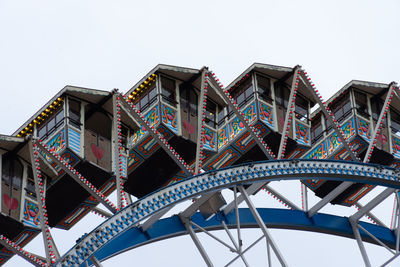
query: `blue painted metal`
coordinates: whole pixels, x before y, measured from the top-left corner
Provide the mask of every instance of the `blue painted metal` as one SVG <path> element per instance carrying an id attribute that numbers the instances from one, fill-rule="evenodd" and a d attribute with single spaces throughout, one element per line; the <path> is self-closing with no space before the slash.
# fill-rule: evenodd
<path id="1" fill-rule="evenodd" d="M 81 264 L 88 259 L 90 255 L 95 254 L 124 232 L 128 231 L 135 225 L 155 213 L 178 203 L 211 191 L 217 191 L 238 184 L 249 184 L 262 181 L 317 179 L 347 181 L 360 183 L 381 185 L 398 189 L 400 188 L 399 175 L 394 168 L 387 167 L 371 164 L 358 163 L 345 161 L 323 160 L 283 160 L 259 162 L 239 165 L 197 175 L 156 191 L 132 204 L 101 224 L 86 236 L 57 262 L 57 266 L 68 266 L 72 264 Z M 338 227 L 339 221 L 323 220 L 326 226 Z M 99 254 L 99 259 L 103 258 Z"/>
<path id="2" fill-rule="evenodd" d="M 263 220 L 269 228 L 274 228 L 300 230 L 322 233 L 351 238 L 355 238 L 350 224 L 347 218 L 333 215 L 319 213 L 309 218 L 305 212 L 296 210 L 259 208 L 258 210 Z M 136 227 L 131 228 L 112 240 L 110 242 L 95 253 L 95 257 L 100 260 L 104 260 L 131 249 L 147 244 L 161 240 L 187 234 L 184 226 L 177 215 L 164 219 L 157 222 L 149 229 L 145 233 Z M 192 221 L 204 228 L 208 230 L 222 230 L 221 220 L 224 220 L 229 227 L 236 227 L 236 220 L 235 213 L 232 212 L 225 217 L 215 216 L 206 222 L 199 212 L 192 216 Z M 390 247 L 394 248 L 396 240 L 394 233 L 389 229 L 384 227 L 360 221 L 360 225 Z M 240 219 L 240 224 L 242 228 L 259 228 L 249 209 L 239 209 Z M 368 235 L 361 231 L 361 235 L 365 242 L 375 243 Z"/>

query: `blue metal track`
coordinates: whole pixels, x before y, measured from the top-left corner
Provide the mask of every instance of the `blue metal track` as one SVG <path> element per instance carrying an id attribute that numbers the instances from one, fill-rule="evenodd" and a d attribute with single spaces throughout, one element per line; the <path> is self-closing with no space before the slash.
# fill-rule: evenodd
<path id="1" fill-rule="evenodd" d="M 318 213 L 310 219 L 304 211 L 283 209 L 261 208 L 258 211 L 264 222 L 268 227 L 273 228 L 300 230 L 322 233 L 351 238 L 355 238 L 350 224 L 347 218 L 333 215 Z M 185 227 L 177 215 L 168 218 L 160 220 L 145 232 L 141 231 L 138 227 L 131 228 L 109 242 L 95 253 L 95 257 L 100 260 L 104 260 L 117 255 L 128 250 L 157 241 L 187 234 Z M 236 227 L 236 220 L 235 213 L 233 211 L 225 217 L 215 216 L 206 222 L 199 213 L 194 214 L 190 220 L 207 230 L 222 230 L 221 220 L 224 220 L 228 227 Z M 360 222 L 360 225 L 390 247 L 395 248 L 396 237 L 390 229 L 370 223 Z M 249 209 L 245 209 L 239 209 L 240 224 L 241 228 L 259 228 Z M 363 240 L 372 243 L 377 243 L 361 230 L 360 230 Z M 86 265 L 81 264 L 82 267 Z"/>
<path id="2" fill-rule="evenodd" d="M 82 265 L 93 253 L 101 259 L 117 254 L 125 249 L 136 245 L 132 244 L 124 248 L 113 242 L 131 231 L 139 231 L 135 226 L 142 221 L 157 212 L 176 204 L 211 191 L 217 191 L 240 184 L 251 184 L 257 182 L 267 182 L 285 180 L 321 179 L 327 180 L 348 181 L 359 183 L 379 185 L 392 188 L 400 189 L 400 176 L 396 169 L 377 165 L 344 161 L 322 160 L 283 160 L 279 161 L 270 161 L 253 163 L 221 169 L 198 175 L 161 189 L 133 203 L 104 222 L 83 238 L 55 264 L 59 266 Z M 347 219 L 334 216 L 321 221 L 314 226 L 301 211 L 284 211 L 268 209 L 265 211 L 273 211 L 286 216 L 286 220 L 277 222 L 277 227 L 299 229 L 306 228 L 323 231 L 345 236 L 351 236 L 351 230 Z M 382 237 L 382 241 L 392 246 L 393 237 L 386 232 L 381 228 L 376 228 L 381 230 L 375 230 L 375 226 L 367 224 L 365 229 L 373 228 L 370 232 Z M 248 227 L 255 227 L 254 221 L 244 214 L 244 225 L 247 219 Z M 271 218 L 278 220 L 278 216 L 265 217 L 266 223 L 274 227 Z M 317 214 L 313 216 L 311 220 L 315 220 L 321 216 L 333 216 Z M 176 229 L 174 233 L 184 233 L 184 229 Z M 183 227 L 179 222 L 174 228 Z M 109 251 L 103 255 L 99 252 L 104 250 Z M 143 243 L 148 242 L 147 238 L 143 239 Z M 174 217 L 170 220 L 179 220 Z"/>

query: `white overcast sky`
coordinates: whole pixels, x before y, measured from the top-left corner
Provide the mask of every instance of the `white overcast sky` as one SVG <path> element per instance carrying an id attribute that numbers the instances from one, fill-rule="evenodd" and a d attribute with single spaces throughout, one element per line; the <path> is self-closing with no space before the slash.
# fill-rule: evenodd
<path id="1" fill-rule="evenodd" d="M 66 84 L 106 90 L 117 88 L 125 92 L 158 63 L 198 68 L 209 65 L 226 85 L 254 62 L 258 62 L 292 67 L 298 63 L 305 68 L 326 99 L 352 79 L 389 83 L 394 80 L 400 82 L 400 38 L 399 1 L 259 1 L 121 1 L 84 0 L 32 1 L 0 0 L 0 134 L 11 134 Z M 272 231 L 291 266 L 362 266 L 361 257 L 355 241 L 324 235 L 297 233 L 290 231 Z M 202 266 L 201 258 L 188 238 L 180 238 L 124 254 L 104 264 L 108 266 L 175 266 Z M 382 263 L 390 255 L 379 248 L 368 246 L 371 251 L 374 264 Z M 255 266 L 265 265 L 265 261 L 256 259 L 265 255 L 264 248 L 260 246 L 258 252 L 252 255 Z M 25 262 L 15 257 L 5 266 L 26 266 Z M 62 240 L 60 246 L 63 252 L 73 244 Z M 37 248 L 31 245 L 27 248 Z"/>

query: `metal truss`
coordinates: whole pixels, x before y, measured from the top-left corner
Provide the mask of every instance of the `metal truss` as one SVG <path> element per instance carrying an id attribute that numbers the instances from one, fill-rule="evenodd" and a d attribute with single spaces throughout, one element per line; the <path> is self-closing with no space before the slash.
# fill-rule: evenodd
<path id="1" fill-rule="evenodd" d="M 237 230 L 237 239 L 233 240 L 233 233 L 227 233 L 228 241 L 220 240 L 220 243 L 236 254 L 233 260 L 241 259 L 246 266 L 246 259 L 244 254 L 250 247 L 245 248 L 241 246 L 242 235 L 240 229 L 256 224 L 262 231 L 262 237 L 257 242 L 265 238 L 267 242 L 267 254 L 270 247 L 283 266 L 288 266 L 270 235 L 265 221 L 270 215 L 266 216 L 265 212 L 255 208 L 250 199 L 249 192 L 256 193 L 259 185 L 270 181 L 311 179 L 315 178 L 324 179 L 341 179 L 345 182 L 370 183 L 386 186 L 386 190 L 348 219 L 344 218 L 340 219 L 358 222 L 352 231 L 356 240 L 379 243 L 368 235 L 372 234 L 386 246 L 391 248 L 395 247 L 395 237 L 387 241 L 380 231 L 392 231 L 386 227 L 378 226 L 372 227 L 367 223 L 357 221 L 384 199 L 400 188 L 399 175 L 394 169 L 384 167 L 378 168 L 374 165 L 352 162 L 340 162 L 328 160 L 300 160 L 296 161 L 284 160 L 282 161 L 269 161 L 232 167 L 195 176 L 160 190 L 128 206 L 101 224 L 90 234 L 82 238 L 78 244 L 56 262 L 56 266 L 82 264 L 94 255 L 98 260 L 102 260 L 104 256 L 104 249 L 118 241 L 118 237 L 129 233 L 128 229 L 136 227 L 142 229 L 137 233 L 142 233 L 149 238 L 159 231 L 161 222 L 176 223 L 177 220 L 161 219 L 173 206 L 185 200 L 196 199 L 189 207 L 180 213 L 179 217 L 185 230 L 192 238 L 208 266 L 212 266 L 205 249 L 197 239 L 195 232 L 203 232 L 219 242 L 213 234 L 206 228 L 217 229 L 209 222 L 205 224 L 199 219 L 197 210 L 215 193 L 225 188 L 233 188 L 234 200 L 220 210 L 220 215 L 210 220 L 214 221 L 222 216 L 224 223 L 220 222 L 220 229 L 225 231 L 229 228 Z M 296 206 L 288 206 L 294 210 L 286 209 L 281 211 L 292 212 L 292 223 L 296 223 L 296 215 L 304 219 L 304 212 Z M 239 203 L 244 200 L 247 204 L 249 214 L 238 208 Z M 166 236 L 176 236 L 169 227 L 165 226 Z M 281 198 L 285 198 L 269 186 L 268 189 Z M 309 219 L 310 227 L 314 224 L 315 220 Z M 348 229 L 338 235 L 346 235 L 349 231 Z M 241 184 L 249 184 L 247 191 Z M 137 246 L 133 243 L 125 248 Z M 292 202 L 288 198 L 284 204 Z M 320 229 L 325 227 L 321 225 L 315 228 Z M 362 230 L 358 225 L 364 228 L 368 233 Z M 361 229 L 358 234 L 354 229 Z M 158 224 L 154 231 L 152 226 Z M 325 215 L 317 214 L 318 218 Z M 247 216 L 252 213 L 252 219 Z M 376 227 L 383 230 L 376 231 Z M 237 193 L 236 186 L 241 194 Z"/>
<path id="2" fill-rule="evenodd" d="M 134 122 L 138 124 L 139 127 L 143 126 L 146 130 L 154 139 L 158 144 L 175 162 L 188 176 L 193 175 L 194 171 L 190 167 L 172 146 L 168 142 L 164 137 L 155 127 L 145 120 L 145 116 L 141 114 L 141 112 L 135 108 L 135 107 L 128 98 L 124 98 L 121 94 L 116 94 L 119 98 L 120 102 L 120 107 L 131 117 Z"/>

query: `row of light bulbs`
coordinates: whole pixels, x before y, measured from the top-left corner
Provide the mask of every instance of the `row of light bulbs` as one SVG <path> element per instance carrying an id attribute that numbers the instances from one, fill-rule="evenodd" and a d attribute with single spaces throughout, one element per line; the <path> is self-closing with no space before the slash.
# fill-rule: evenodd
<path id="1" fill-rule="evenodd" d="M 133 101 L 140 96 L 141 93 L 147 89 L 156 81 L 157 75 L 155 74 L 151 74 L 147 79 L 134 90 L 129 94 L 128 99 L 132 101 Z"/>
<path id="2" fill-rule="evenodd" d="M 62 105 L 64 100 L 59 97 L 54 101 L 39 115 L 34 119 L 22 130 L 17 134 L 17 137 L 23 137 L 33 132 L 34 125 L 39 125 L 56 110 Z"/>

